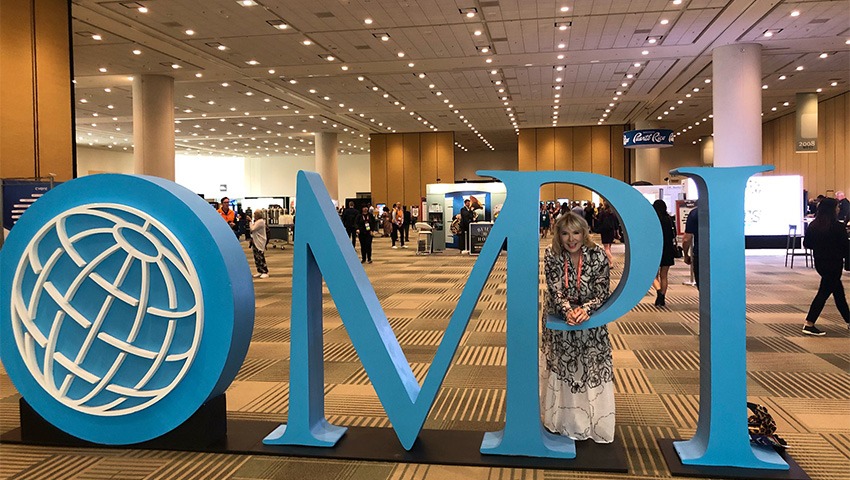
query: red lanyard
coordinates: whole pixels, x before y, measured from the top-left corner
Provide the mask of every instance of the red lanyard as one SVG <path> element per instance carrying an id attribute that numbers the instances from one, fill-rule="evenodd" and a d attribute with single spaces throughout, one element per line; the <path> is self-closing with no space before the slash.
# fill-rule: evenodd
<path id="1" fill-rule="evenodd" d="M 577 287 L 576 285 L 577 292 L 577 296 L 579 293 L 581 280 L 582 268 L 582 258 L 581 255 L 578 262 L 577 271 Z M 569 266 L 569 253 L 565 261 L 564 267 L 565 273 L 565 291 L 568 291 L 569 287 L 569 276 L 568 272 Z"/>

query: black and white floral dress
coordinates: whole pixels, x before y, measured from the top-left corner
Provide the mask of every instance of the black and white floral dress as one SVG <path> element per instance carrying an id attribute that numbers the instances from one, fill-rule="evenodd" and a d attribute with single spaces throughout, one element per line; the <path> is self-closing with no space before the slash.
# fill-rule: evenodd
<path id="1" fill-rule="evenodd" d="M 591 439 L 598 443 L 611 443 L 614 438 L 615 416 L 612 352 L 607 326 L 571 331 L 551 330 L 545 327 L 547 313 L 563 319 L 571 307 L 581 306 L 590 314 L 597 310 L 610 295 L 608 258 L 601 247 L 596 245 L 590 248 L 582 246 L 581 280 L 577 280 L 577 266 L 573 264 L 565 249 L 559 256 L 547 247 L 544 257 L 544 268 L 547 285 L 543 322 L 541 360 L 541 413 L 544 426 L 551 431 L 579 440 Z M 565 265 L 568 265 L 568 282 L 565 282 Z"/>

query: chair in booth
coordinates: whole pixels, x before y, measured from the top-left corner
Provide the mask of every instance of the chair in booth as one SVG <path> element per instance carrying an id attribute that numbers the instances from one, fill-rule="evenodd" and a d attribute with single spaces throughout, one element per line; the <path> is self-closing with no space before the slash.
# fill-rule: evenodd
<path id="1" fill-rule="evenodd" d="M 791 259 L 790 267 L 793 269 L 794 261 L 794 257 L 799 256 L 804 256 L 806 266 L 809 267 L 809 261 L 812 260 L 812 267 L 815 265 L 810 251 L 803 246 L 803 234 L 797 232 L 797 225 L 793 224 L 789 224 L 789 231 L 786 243 L 786 249 L 785 266 L 788 267 L 788 259 Z M 802 250 L 798 252 L 798 239 L 800 244 L 799 249 Z"/>
<path id="2" fill-rule="evenodd" d="M 416 255 L 427 255 L 433 253 L 432 237 L 432 231 L 433 227 L 428 223 L 424 222 L 416 222 L 415 227 L 418 233 Z"/>

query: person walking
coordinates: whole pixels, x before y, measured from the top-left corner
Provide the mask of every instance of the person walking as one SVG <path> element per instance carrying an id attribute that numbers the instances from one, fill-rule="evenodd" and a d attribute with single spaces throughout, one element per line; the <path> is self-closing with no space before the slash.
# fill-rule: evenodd
<path id="1" fill-rule="evenodd" d="M 609 261 L 609 267 L 613 269 L 614 261 L 611 249 L 616 234 L 618 223 L 617 219 L 610 207 L 606 202 L 600 210 L 598 215 L 597 228 L 599 234 L 600 234 L 605 253 Z"/>
<path id="2" fill-rule="evenodd" d="M 676 233 L 670 216 L 667 211 L 667 206 L 664 200 L 658 199 L 653 203 L 653 207 L 658 217 L 662 232 L 662 252 L 659 269 L 656 278 L 653 283 L 653 287 L 656 289 L 657 297 L 655 301 L 655 306 L 663 307 L 666 306 L 666 295 L 668 287 L 668 277 L 669 269 L 675 262 L 675 239 Z"/>
<path id="3" fill-rule="evenodd" d="M 814 259 L 815 269 L 821 278 L 818 290 L 811 304 L 801 333 L 816 336 L 822 336 L 827 333 L 816 327 L 815 323 L 820 315 L 827 299 L 831 294 L 834 298 L 835 304 L 843 319 L 850 329 L 850 312 L 841 280 L 842 270 L 850 249 L 847 233 L 844 224 L 839 221 L 837 217 L 839 207 L 838 200 L 831 198 L 825 198 L 818 206 L 816 218 L 811 222 L 806 230 L 804 238 L 804 247 L 812 250 Z"/>
<path id="4" fill-rule="evenodd" d="M 348 201 L 348 207 L 343 210 L 341 217 L 342 222 L 352 243 L 352 247 L 356 247 L 356 241 L 357 237 L 356 230 L 357 229 L 355 224 L 358 216 L 358 212 L 353 201 Z"/>
<path id="5" fill-rule="evenodd" d="M 407 205 L 402 206 L 403 218 L 402 231 L 404 235 L 404 241 L 409 243 L 409 233 L 412 220 L 411 213 L 407 209 Z"/>
<path id="6" fill-rule="evenodd" d="M 405 241 L 402 228 L 404 219 L 401 203 L 395 203 L 391 212 L 391 223 L 392 233 L 391 231 L 392 248 L 397 249 L 396 243 L 399 239 L 401 248 L 406 248 Z"/>
<path id="7" fill-rule="evenodd" d="M 543 204 L 540 205 L 539 220 L 539 226 L 540 234 L 541 238 L 546 238 L 546 235 L 549 231 L 550 227 L 551 217 L 549 209 Z"/>
<path id="8" fill-rule="evenodd" d="M 411 223 L 415 231 L 416 229 L 417 231 L 416 223 L 420 222 L 419 221 L 419 206 L 417 205 L 413 205 L 410 210 L 411 214 Z"/>
<path id="9" fill-rule="evenodd" d="M 369 208 L 364 206 L 355 220 L 355 224 L 356 232 L 360 241 L 361 249 L 361 263 L 372 263 L 372 234 L 378 227 L 377 222 L 369 212 Z"/>
<path id="10" fill-rule="evenodd" d="M 269 271 L 264 254 L 268 238 L 264 210 L 258 209 L 253 213 L 254 219 L 250 229 L 251 237 L 251 247 L 257 271 L 253 276 L 255 278 L 260 278 L 264 279 L 269 277 Z"/>

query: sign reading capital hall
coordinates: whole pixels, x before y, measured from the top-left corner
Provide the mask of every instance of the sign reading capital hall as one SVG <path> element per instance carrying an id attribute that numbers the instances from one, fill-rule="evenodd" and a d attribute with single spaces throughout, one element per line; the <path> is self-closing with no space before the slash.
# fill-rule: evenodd
<path id="1" fill-rule="evenodd" d="M 245 358 L 253 323 L 253 288 L 244 253 L 228 228 L 200 198 L 176 184 L 151 177 L 99 175 L 71 181 L 48 193 L 21 218 L 0 254 L 0 356 L 16 388 L 42 417 L 69 434 L 95 443 L 122 445 L 153 439 L 175 429 L 206 401 L 225 391 Z M 642 298 L 656 273 L 662 240 L 654 211 L 636 190 L 612 178 L 581 172 L 555 171 L 524 172 L 482 171 L 477 174 L 502 180 L 510 194 L 478 257 L 423 384 L 417 382 L 317 173 L 299 172 L 297 190 L 299 205 L 293 267 L 289 421 L 266 436 L 265 444 L 333 447 L 347 429 L 330 424 L 324 416 L 322 339 L 322 279 L 326 282 L 356 350 L 404 449 L 412 448 L 439 391 L 485 283 L 502 247 L 507 245 L 507 393 L 505 429 L 484 434 L 481 453 L 497 455 L 575 458 L 574 441 L 546 432 L 539 421 L 538 331 L 527 312 L 538 310 L 539 255 L 536 216 L 540 186 L 549 183 L 572 183 L 595 190 L 617 206 L 627 238 L 627 260 L 623 278 L 605 306 L 577 328 L 551 318 L 549 328 L 569 329 L 597 327 L 624 315 Z M 693 177 L 706 204 L 700 207 L 700 262 L 705 272 L 701 294 L 701 389 L 699 426 L 693 439 L 675 444 L 682 464 L 783 470 L 789 467 L 775 452 L 751 446 L 747 435 L 743 218 L 744 190 L 748 177 L 771 167 L 683 168 L 678 173 Z"/>

